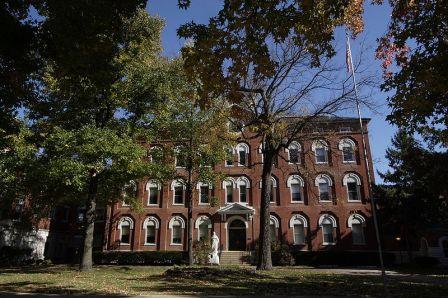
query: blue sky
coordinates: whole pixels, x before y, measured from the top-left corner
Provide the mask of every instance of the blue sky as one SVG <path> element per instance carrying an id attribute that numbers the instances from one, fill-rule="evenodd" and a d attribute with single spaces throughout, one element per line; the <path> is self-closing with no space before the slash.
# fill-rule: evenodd
<path id="1" fill-rule="evenodd" d="M 187 10 L 181 10 L 177 8 L 177 0 L 149 0 L 147 10 L 153 15 L 157 15 L 164 19 L 166 23 L 162 36 L 162 41 L 165 55 L 173 57 L 177 55 L 184 41 L 179 39 L 176 33 L 177 28 L 181 25 L 192 20 L 201 23 L 207 23 L 208 19 L 219 11 L 222 2 L 218 0 L 192 0 L 192 6 Z M 390 141 L 396 129 L 385 120 L 385 118 L 389 112 L 386 100 L 386 95 L 379 90 L 374 95 L 373 100 L 380 106 L 375 113 L 364 108 L 362 112 L 364 117 L 368 117 L 372 118 L 369 127 L 370 140 L 375 170 L 384 171 L 387 167 L 387 161 L 384 157 L 386 148 L 390 145 Z M 364 16 L 365 22 L 365 32 L 355 40 L 352 40 L 352 52 L 355 57 L 361 40 L 364 40 L 368 48 L 365 54 L 366 63 L 370 65 L 372 70 L 377 71 L 380 76 L 380 61 L 375 60 L 374 56 L 374 52 L 376 45 L 376 39 L 383 35 L 386 30 L 389 21 L 390 11 L 390 7 L 386 5 L 378 6 L 373 6 L 368 3 L 371 1 L 366 1 Z M 336 32 L 336 39 L 341 41 L 337 48 L 341 51 L 338 56 L 343 57 L 345 49 L 342 45 L 344 44 L 344 33 L 341 29 Z M 375 177 L 378 182 L 382 181 L 375 172 Z"/>

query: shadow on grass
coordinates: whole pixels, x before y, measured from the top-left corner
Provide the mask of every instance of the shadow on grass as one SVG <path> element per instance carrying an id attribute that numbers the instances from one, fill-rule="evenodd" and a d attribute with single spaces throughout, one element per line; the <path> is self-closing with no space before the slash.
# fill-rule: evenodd
<path id="1" fill-rule="evenodd" d="M 145 292 L 164 292 L 180 294 L 207 295 L 292 295 L 339 296 L 370 296 L 379 297 L 385 295 L 381 278 L 377 275 L 365 275 L 359 276 L 335 274 L 302 273 L 298 270 L 293 269 L 284 271 L 280 270 L 260 273 L 241 269 L 220 269 L 207 267 L 203 268 L 186 268 L 171 268 L 163 274 L 158 276 L 151 276 L 140 279 L 139 286 L 133 287 L 134 291 Z M 448 285 L 429 284 L 425 282 L 412 282 L 391 278 L 389 280 L 388 290 L 392 296 L 397 297 L 445 297 L 448 290 Z M 145 287 L 146 282 L 152 285 Z"/>

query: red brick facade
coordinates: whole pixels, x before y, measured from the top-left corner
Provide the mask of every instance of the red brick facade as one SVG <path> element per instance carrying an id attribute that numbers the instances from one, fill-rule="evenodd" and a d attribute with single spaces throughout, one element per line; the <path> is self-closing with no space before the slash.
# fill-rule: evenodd
<path id="1" fill-rule="evenodd" d="M 274 199 L 270 209 L 277 239 L 294 245 L 297 249 L 306 250 L 338 249 L 345 250 L 371 250 L 375 248 L 375 240 L 371 218 L 370 202 L 367 200 L 368 188 L 367 178 L 358 119 L 344 119 L 321 120 L 317 125 L 319 133 L 309 132 L 297 140 L 301 148 L 297 165 L 289 163 L 288 150 L 283 150 L 272 173 L 275 180 Z M 144 213 L 133 213 L 130 208 L 119 203 L 108 208 L 106 219 L 104 250 L 132 250 L 136 251 L 155 250 L 185 250 L 187 242 L 186 233 L 187 208 L 185 204 L 179 205 L 174 204 L 174 193 L 171 180 L 160 183 L 156 205 L 148 205 L 148 180 L 138 182 L 137 190 L 144 207 Z M 209 190 L 209 196 L 219 199 L 219 206 L 212 207 L 208 204 L 200 204 L 198 189 L 194 193 L 194 240 L 199 239 L 199 230 L 195 220 L 202 216 L 208 216 L 210 223 L 204 222 L 209 229 L 208 233 L 216 232 L 219 238 L 222 250 L 236 249 L 253 250 L 259 234 L 259 209 L 261 193 L 260 187 L 262 155 L 259 150 L 260 140 L 253 139 L 248 142 L 240 141 L 250 147 L 247 157 L 249 166 L 238 165 L 238 151 L 233 155 L 234 161 L 232 166 L 226 166 L 224 162 L 215 168 L 233 179 L 233 202 L 239 202 L 239 177 L 246 177 L 250 185 L 246 188 L 247 196 L 247 204 L 231 206 L 230 214 L 221 214 L 226 206 L 226 192 L 222 182 Z M 331 179 L 330 201 L 326 202 L 320 200 L 316 177 L 322 174 Z M 359 201 L 349 201 L 345 176 L 351 173 L 359 177 L 358 187 Z M 304 185 L 300 190 L 302 202 L 292 202 L 291 189 L 288 185 L 288 178 L 293 175 L 299 175 Z M 313 142 L 318 139 L 326 142 L 327 163 L 316 163 L 316 155 L 313 149 Z M 339 144 L 343 139 L 349 139 L 354 146 L 354 162 L 344 162 L 342 149 Z M 324 245 L 322 220 L 331 225 L 334 239 L 330 245 Z M 355 223 L 362 223 L 362 232 L 354 242 L 349 218 L 357 213 Z M 295 245 L 294 236 L 294 223 L 298 224 L 297 230 L 303 227 L 304 243 Z M 173 244 L 173 229 L 181 233 L 181 244 Z M 122 220 L 127 218 L 131 219 L 123 224 L 124 238 L 120 239 L 122 231 Z M 146 237 L 149 230 L 151 244 L 147 244 Z M 149 216 L 152 227 L 145 229 Z M 332 216 L 326 221 L 321 216 L 326 214 Z M 231 243 L 245 238 L 245 243 Z M 291 220 L 294 215 L 300 215 L 297 221 Z M 175 222 L 171 220 L 177 216 L 181 218 Z M 302 239 L 298 231 L 296 239 Z M 234 219 L 242 220 L 232 224 Z M 366 130 L 368 120 L 364 120 Z M 130 243 L 124 245 L 120 240 Z M 370 161 L 370 149 L 368 155 Z"/>

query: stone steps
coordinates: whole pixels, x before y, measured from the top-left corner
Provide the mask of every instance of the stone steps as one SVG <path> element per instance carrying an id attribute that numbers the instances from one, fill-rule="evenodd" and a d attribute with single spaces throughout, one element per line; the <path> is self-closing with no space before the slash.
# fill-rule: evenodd
<path id="1" fill-rule="evenodd" d="M 222 251 L 220 255 L 220 264 L 223 265 L 249 265 L 250 263 L 251 256 L 251 252 L 249 251 Z"/>

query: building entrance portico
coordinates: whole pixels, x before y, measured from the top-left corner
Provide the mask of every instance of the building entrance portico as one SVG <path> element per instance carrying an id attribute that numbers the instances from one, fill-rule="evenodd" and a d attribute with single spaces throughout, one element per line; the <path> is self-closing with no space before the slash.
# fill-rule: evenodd
<path id="1" fill-rule="evenodd" d="M 248 248 L 248 241 L 252 240 L 249 233 L 249 224 L 252 220 L 253 214 L 256 212 L 253 208 L 241 203 L 233 203 L 229 204 L 218 210 L 218 214 L 220 214 L 222 222 L 224 222 L 225 236 L 223 247 L 224 250 L 233 251 L 246 251 Z"/>

